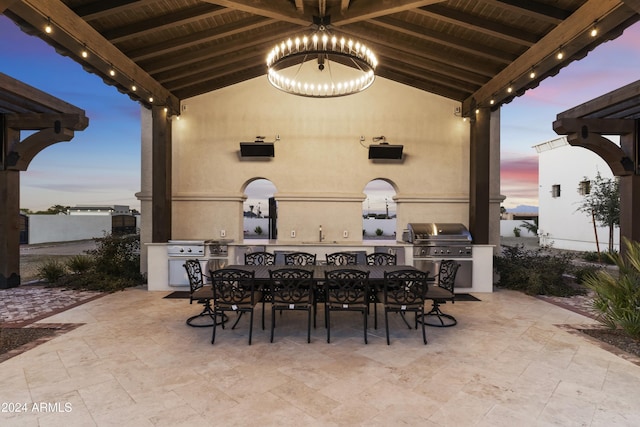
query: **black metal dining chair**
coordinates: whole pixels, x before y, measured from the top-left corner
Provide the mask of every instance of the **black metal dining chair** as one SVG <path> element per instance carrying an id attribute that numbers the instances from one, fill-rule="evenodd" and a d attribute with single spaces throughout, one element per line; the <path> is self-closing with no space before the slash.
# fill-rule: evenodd
<path id="1" fill-rule="evenodd" d="M 206 284 L 204 278 L 200 261 L 196 259 L 187 259 L 183 265 L 186 271 L 190 287 L 189 301 L 191 305 L 194 301 L 203 305 L 203 310 L 197 315 L 189 317 L 186 321 L 187 325 L 194 327 L 211 327 L 215 321 L 215 318 L 211 303 L 213 297 L 213 293 L 211 285 Z M 205 319 L 203 324 L 201 319 Z M 206 318 L 209 318 L 209 322 Z"/>
<path id="2" fill-rule="evenodd" d="M 385 252 L 374 252 L 366 256 L 367 265 L 397 265 L 397 255 Z M 370 301 L 374 308 L 374 328 L 377 329 L 377 304 L 381 302 L 378 297 L 378 292 L 371 292 L 369 296 L 370 296 Z"/>
<path id="3" fill-rule="evenodd" d="M 271 308 L 271 331 L 270 342 L 273 342 L 276 322 L 276 310 L 281 312 L 291 310 L 300 310 L 307 311 L 307 342 L 310 343 L 311 327 L 311 313 L 313 306 L 313 272 L 309 270 L 305 270 L 298 268 L 281 268 L 269 271 L 270 279 L 270 288 L 272 305 Z"/>
<path id="4" fill-rule="evenodd" d="M 427 326 L 442 327 L 449 327 L 454 326 L 458 323 L 454 316 L 442 312 L 440 306 L 448 301 L 455 303 L 455 295 L 454 291 L 456 278 L 460 264 L 453 260 L 444 260 L 440 262 L 438 273 L 435 277 L 434 284 L 430 285 L 427 299 L 432 300 L 433 304 L 431 310 L 423 315 L 423 321 Z"/>
<path id="5" fill-rule="evenodd" d="M 285 253 L 284 256 L 285 265 L 301 266 L 310 265 L 316 265 L 316 255 L 304 252 L 291 252 L 289 253 Z"/>
<path id="6" fill-rule="evenodd" d="M 251 346 L 254 312 L 254 307 L 256 303 L 261 297 L 261 292 L 255 290 L 254 272 L 237 269 L 227 268 L 209 272 L 212 280 L 213 296 L 213 306 L 214 316 L 221 316 L 228 312 L 233 312 L 237 313 L 237 318 L 231 329 L 235 329 L 243 314 L 250 313 L 248 342 Z M 215 344 L 217 325 L 214 321 L 211 344 Z M 226 327 L 222 322 L 222 328 Z"/>
<path id="7" fill-rule="evenodd" d="M 424 317 L 424 311 L 425 299 L 428 291 L 427 284 L 428 273 L 417 270 L 397 270 L 399 271 L 385 272 L 384 277 L 384 282 L 382 294 L 379 298 L 382 302 L 384 307 L 385 324 L 387 343 L 390 346 L 389 325 L 389 318 L 388 313 L 393 312 L 399 313 L 409 328 L 412 327 L 406 322 L 405 315 L 408 311 L 415 313 L 415 329 L 417 329 L 419 323 L 422 325 L 422 332 L 424 344 L 427 344 L 426 332 L 424 322 L 419 322 Z"/>
<path id="8" fill-rule="evenodd" d="M 368 265 L 397 265 L 397 255 L 384 252 L 375 252 L 367 255 L 366 260 Z"/>
<path id="9" fill-rule="evenodd" d="M 245 253 L 244 258 L 244 265 L 256 265 L 271 266 L 275 265 L 276 258 L 275 254 L 262 251 L 257 252 Z M 262 304 L 261 325 L 263 330 L 265 329 L 265 305 L 267 302 L 271 303 L 271 293 L 268 288 L 268 285 L 263 285 L 261 302 Z"/>
<path id="10" fill-rule="evenodd" d="M 247 265 L 269 265 L 267 266 L 275 265 L 275 255 L 272 253 L 261 251 L 259 252 L 255 252 L 245 253 L 244 258 L 244 264 Z"/>
<path id="11" fill-rule="evenodd" d="M 357 254 L 352 252 L 333 252 L 335 253 L 326 254 L 326 261 L 327 265 L 345 266 L 346 265 L 357 265 Z"/>
<path id="12" fill-rule="evenodd" d="M 346 268 L 326 271 L 324 284 L 325 294 L 325 317 L 327 333 L 327 342 L 330 343 L 331 331 L 331 312 L 338 311 L 353 311 L 361 313 L 363 320 L 364 342 L 368 344 L 367 333 L 367 319 L 370 287 L 369 282 L 369 272 L 360 270 Z"/>

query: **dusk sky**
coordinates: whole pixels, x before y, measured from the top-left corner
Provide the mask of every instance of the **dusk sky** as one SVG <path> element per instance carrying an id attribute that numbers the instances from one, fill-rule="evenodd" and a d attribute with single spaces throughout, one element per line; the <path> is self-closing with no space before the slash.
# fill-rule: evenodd
<path id="1" fill-rule="evenodd" d="M 21 207 L 33 210 L 42 210 L 56 204 L 72 206 L 86 204 L 123 204 L 139 209 L 140 205 L 134 194 L 140 190 L 140 106 L 95 75 L 87 72 L 77 63 L 56 53 L 54 49 L 38 38 L 25 34 L 9 19 L 0 15 L 0 71 L 85 110 L 90 121 L 88 129 L 77 133 L 71 141 L 52 145 L 36 156 L 26 172 L 21 173 Z M 617 39 L 599 46 L 585 58 L 571 64 L 554 77 L 546 79 L 536 88 L 501 108 L 501 193 L 507 197 L 503 205 L 508 209 L 521 205 L 537 206 L 538 190 L 538 157 L 532 146 L 558 137 L 551 128 L 557 114 L 640 78 L 640 23 L 636 23 Z"/>

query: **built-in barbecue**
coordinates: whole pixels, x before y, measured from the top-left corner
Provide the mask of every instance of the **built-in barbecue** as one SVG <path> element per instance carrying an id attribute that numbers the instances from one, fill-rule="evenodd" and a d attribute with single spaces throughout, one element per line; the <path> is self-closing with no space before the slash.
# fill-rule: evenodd
<path id="1" fill-rule="evenodd" d="M 409 223 L 406 230 L 403 234 L 403 240 L 414 245 L 413 254 L 415 258 L 429 258 L 434 257 L 439 258 L 448 257 L 457 258 L 461 257 L 468 258 L 472 257 L 472 237 L 468 229 L 462 223 Z"/>

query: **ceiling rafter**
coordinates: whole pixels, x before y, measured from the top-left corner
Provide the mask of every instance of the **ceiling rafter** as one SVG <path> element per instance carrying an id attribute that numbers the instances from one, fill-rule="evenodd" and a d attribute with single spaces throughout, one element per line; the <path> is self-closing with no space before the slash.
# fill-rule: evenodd
<path id="1" fill-rule="evenodd" d="M 116 13 L 126 12 L 140 7 L 152 5 L 163 0 L 109 0 L 111 1 L 98 0 L 94 1 L 94 2 L 72 9 L 77 15 L 87 21 L 91 21 L 110 16 Z"/>
<path id="2" fill-rule="evenodd" d="M 427 8 L 420 8 L 415 11 L 419 14 L 440 20 L 452 24 L 466 27 L 483 34 L 489 35 L 503 40 L 519 44 L 523 46 L 529 47 L 535 44 L 538 40 L 535 35 L 527 33 L 527 31 L 521 28 L 517 28 L 485 19 L 458 11 L 449 9 L 439 5 L 435 5 Z"/>
<path id="3" fill-rule="evenodd" d="M 49 18 L 59 27 L 59 31 L 55 31 L 51 34 L 46 36 L 40 35 L 51 44 L 63 47 L 77 54 L 82 47 L 101 54 L 101 59 L 92 54 L 90 68 L 95 69 L 107 83 L 117 86 L 126 87 L 134 82 L 173 111 L 179 111 L 179 99 L 154 79 L 131 59 L 113 45 L 84 20 L 79 18 L 75 13 L 59 0 L 29 0 L 29 5 L 21 1 L 13 3 L 4 13 L 13 16 L 36 28 L 43 28 Z M 114 67 L 121 71 L 112 79 L 108 79 L 109 71 Z"/>
<path id="4" fill-rule="evenodd" d="M 206 4 L 202 4 L 194 7 L 180 11 L 168 13 L 154 18 L 135 22 L 125 26 L 112 29 L 104 32 L 102 35 L 113 43 L 118 43 L 163 30 L 174 27 L 187 24 L 227 13 L 229 13 L 229 9 L 214 5 Z"/>
<path id="5" fill-rule="evenodd" d="M 234 9 L 269 18 L 297 24 L 303 26 L 307 26 L 311 25 L 313 15 L 306 11 L 301 14 L 291 2 L 287 0 L 203 0 L 207 2 Z"/>
<path id="6" fill-rule="evenodd" d="M 288 29 L 284 32 L 281 30 L 275 34 L 267 28 L 260 32 L 256 33 L 256 37 L 238 42 L 219 49 L 211 49 L 204 52 L 196 51 L 164 57 L 153 61 L 141 62 L 141 65 L 152 75 L 159 73 L 184 67 L 198 67 L 197 63 L 205 62 L 209 63 L 224 55 L 231 54 L 240 50 L 261 45 L 264 43 L 271 45 L 280 41 L 285 37 L 298 32 L 297 26 L 294 30 L 290 24 L 284 24 Z M 261 52 L 261 59 L 263 63 L 266 56 L 264 52 Z"/>
<path id="7" fill-rule="evenodd" d="M 254 29 L 266 26 L 277 22 L 276 20 L 257 16 L 253 16 L 244 20 L 223 25 L 215 28 L 197 32 L 181 37 L 151 45 L 142 48 L 127 52 L 130 57 L 136 61 L 139 61 L 155 57 L 158 57 L 190 47 L 222 39 L 230 36 L 239 34 L 249 29 Z"/>
<path id="8" fill-rule="evenodd" d="M 571 13 L 562 9 L 552 6 L 529 0 L 483 0 L 486 2 L 502 9 L 525 15 L 534 19 L 548 22 L 548 23 L 556 25 L 560 23 L 565 19 L 568 18 Z"/>
<path id="9" fill-rule="evenodd" d="M 474 103 L 483 101 L 491 97 L 505 87 L 511 82 L 525 74 L 542 61 L 551 57 L 558 49 L 563 41 L 575 40 L 581 34 L 587 31 L 599 17 L 603 17 L 618 11 L 625 15 L 633 15 L 632 11 L 623 9 L 624 5 L 619 0 L 588 0 L 583 6 L 550 32 L 539 42 L 501 71 L 493 78 L 464 101 L 463 111 L 468 113 Z M 547 71 L 539 70 L 542 74 Z"/>
<path id="10" fill-rule="evenodd" d="M 436 46 L 425 46 L 420 43 L 416 43 L 412 46 L 399 45 L 391 39 L 380 37 L 380 33 L 364 30 L 360 27 L 350 26 L 341 29 L 344 33 L 357 37 L 362 41 L 366 42 L 372 45 L 385 46 L 412 54 L 430 60 L 442 62 L 443 60 L 442 56 L 438 54 Z M 497 67 L 489 67 L 485 64 L 478 62 L 473 63 L 461 57 L 448 57 L 447 62 L 450 68 L 473 72 L 490 77 L 496 73 Z"/>
<path id="11" fill-rule="evenodd" d="M 442 2 L 446 0 L 424 0 L 420 1 L 410 0 L 388 0 L 383 2 L 375 1 L 364 2 L 360 1 L 348 6 L 348 9 L 343 12 L 342 6 L 339 14 L 331 16 L 331 25 L 338 27 L 343 26 L 379 17 L 406 11 L 415 9 L 420 7 Z"/>
<path id="12" fill-rule="evenodd" d="M 423 27 L 418 25 L 407 23 L 403 21 L 389 17 L 383 17 L 369 21 L 373 24 L 390 30 L 408 35 L 423 40 L 456 49 L 465 52 L 484 57 L 491 60 L 507 64 L 516 59 L 516 55 L 491 49 L 479 43 L 454 36 L 440 33 Z"/>

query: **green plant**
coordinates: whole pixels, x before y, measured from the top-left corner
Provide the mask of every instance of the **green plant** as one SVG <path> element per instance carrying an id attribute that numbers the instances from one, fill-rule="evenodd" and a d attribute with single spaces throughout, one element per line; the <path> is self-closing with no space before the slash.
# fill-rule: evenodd
<path id="1" fill-rule="evenodd" d="M 619 271 L 617 277 L 605 270 L 600 270 L 585 278 L 585 285 L 594 291 L 593 307 L 600 313 L 598 320 L 605 325 L 613 329 L 620 328 L 635 339 L 640 339 L 640 242 L 632 242 L 625 239 L 626 255 L 623 257 L 616 253 L 608 255 L 617 266 Z"/>
<path id="2" fill-rule="evenodd" d="M 378 227 L 375 231 L 376 236 L 382 236 L 383 234 L 383 230 L 379 228 Z"/>
<path id="3" fill-rule="evenodd" d="M 523 244 L 511 247 L 504 247 L 501 256 L 494 257 L 494 265 L 500 276 L 499 286 L 510 289 L 519 290 L 531 295 L 541 295 L 568 296 L 583 293 L 583 290 L 567 283 L 565 276 L 570 264 L 570 255 L 566 254 L 555 255 L 545 254 L 540 251 L 525 250 Z"/>
<path id="4" fill-rule="evenodd" d="M 537 235 L 538 233 L 538 219 L 539 218 L 535 217 L 532 222 L 526 221 L 522 221 L 522 222 L 519 227 L 523 228 L 533 235 Z"/>
<path id="5" fill-rule="evenodd" d="M 53 259 L 49 259 L 42 264 L 38 267 L 38 277 L 50 284 L 55 284 L 64 276 L 66 272 L 65 266 L 62 262 Z"/>
<path id="6" fill-rule="evenodd" d="M 130 284 L 127 286 L 135 286 L 143 282 L 144 278 L 140 272 L 140 242 L 139 235 L 129 235 L 123 236 L 108 234 L 103 237 L 94 239 L 97 244 L 96 249 L 86 252 L 93 257 L 94 265 L 91 271 L 96 273 L 102 283 L 106 283 L 115 279 L 121 279 Z"/>
<path id="7" fill-rule="evenodd" d="M 513 232 L 515 236 L 516 237 L 520 237 L 521 233 L 521 231 L 519 227 L 514 227 Z"/>
<path id="8" fill-rule="evenodd" d="M 260 226 L 256 226 L 254 230 L 254 232 L 258 235 L 262 235 L 263 231 L 261 227 Z"/>
<path id="9" fill-rule="evenodd" d="M 83 273 L 87 271 L 92 268 L 93 264 L 91 257 L 84 255 L 76 255 L 66 260 L 66 266 L 72 273 L 79 274 Z"/>

